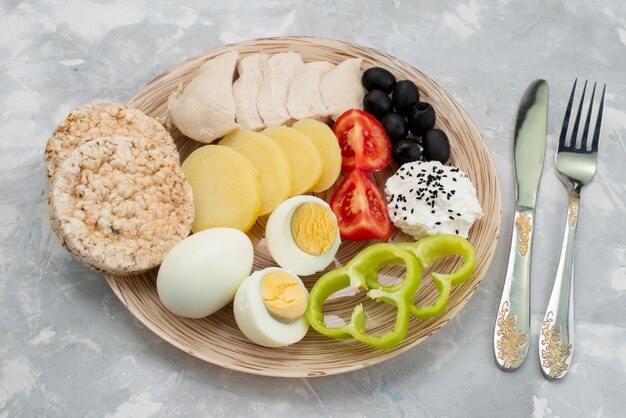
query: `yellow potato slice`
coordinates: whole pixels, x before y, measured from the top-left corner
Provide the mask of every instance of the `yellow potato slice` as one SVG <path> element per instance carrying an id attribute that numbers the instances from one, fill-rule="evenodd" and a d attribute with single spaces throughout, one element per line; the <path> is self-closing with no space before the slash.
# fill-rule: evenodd
<path id="1" fill-rule="evenodd" d="M 340 175 L 342 162 L 341 151 L 336 136 L 327 124 L 314 119 L 302 119 L 291 126 L 308 136 L 319 151 L 323 161 L 324 165 L 321 178 L 318 181 L 310 190 L 314 192 L 321 192 L 326 190 L 332 186 Z"/>
<path id="2" fill-rule="evenodd" d="M 292 189 L 291 196 L 300 195 L 310 190 L 319 180 L 322 174 L 323 166 L 323 161 L 319 152 L 309 137 L 296 129 L 284 126 L 274 126 L 261 131 L 261 134 L 268 136 L 278 144 L 286 154 L 290 162 L 292 174 Z"/>
<path id="3" fill-rule="evenodd" d="M 195 218 L 191 231 L 196 232 L 215 227 L 229 227 L 238 229 L 244 232 L 248 231 L 256 221 L 261 209 L 260 184 L 253 164 L 244 156 L 231 148 L 219 145 L 208 145 L 197 149 L 183 162 L 182 169 L 192 189 L 195 209 Z"/>
<path id="4" fill-rule="evenodd" d="M 266 136 L 251 130 L 236 130 L 222 139 L 219 144 L 233 149 L 249 159 L 255 167 L 258 173 L 261 191 L 261 210 L 260 215 L 271 213 L 275 207 L 291 196 L 292 180 L 292 174 L 289 159 L 280 146 Z"/>

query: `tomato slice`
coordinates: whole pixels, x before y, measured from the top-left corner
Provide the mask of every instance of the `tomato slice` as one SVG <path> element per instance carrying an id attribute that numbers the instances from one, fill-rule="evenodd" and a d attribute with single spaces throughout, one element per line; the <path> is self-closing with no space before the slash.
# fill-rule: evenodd
<path id="1" fill-rule="evenodd" d="M 339 184 L 333 193 L 330 203 L 333 212 L 337 218 L 341 237 L 349 240 L 360 241 L 372 239 L 384 239 L 390 237 L 392 230 L 392 224 L 388 215 L 386 202 L 380 190 L 367 174 L 359 170 L 354 170 Z"/>
<path id="2" fill-rule="evenodd" d="M 373 172 L 383 169 L 391 161 L 391 143 L 382 125 L 372 115 L 357 109 L 350 109 L 343 113 L 336 121 L 333 127 L 333 131 L 338 139 L 342 155 L 342 167 L 345 173 L 355 169 L 359 169 L 366 172 Z"/>

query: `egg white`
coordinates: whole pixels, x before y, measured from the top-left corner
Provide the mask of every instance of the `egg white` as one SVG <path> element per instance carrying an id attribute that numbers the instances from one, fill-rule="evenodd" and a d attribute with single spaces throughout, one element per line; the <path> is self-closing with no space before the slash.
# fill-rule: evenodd
<path id="1" fill-rule="evenodd" d="M 337 228 L 335 241 L 328 252 L 317 256 L 309 254 L 299 248 L 293 237 L 291 226 L 292 217 L 299 206 L 305 203 L 316 203 L 327 207 L 335 220 L 337 220 L 329 205 L 321 199 L 314 196 L 303 195 L 290 198 L 279 205 L 272 213 L 267 223 L 265 233 L 268 249 L 271 255 L 278 265 L 296 274 L 304 276 L 311 275 L 323 270 L 333 262 L 341 241 L 338 226 Z"/>
<path id="2" fill-rule="evenodd" d="M 273 317 L 265 307 L 261 291 L 261 281 L 265 275 L 274 271 L 285 271 L 276 267 L 271 267 L 254 273 L 245 279 L 239 287 L 235 296 L 233 307 L 236 323 L 245 336 L 255 343 L 267 347 L 284 347 L 300 341 L 308 331 L 309 325 L 304 315 L 291 323 L 282 322 Z M 287 272 L 301 284 L 308 299 L 308 292 L 299 277 L 291 273 Z"/>
<path id="3" fill-rule="evenodd" d="M 212 314 L 231 302 L 239 285 L 250 273 L 252 269 L 254 253 L 253 246 L 248 236 L 239 230 L 228 228 L 211 228 L 194 234 L 180 242 L 169 251 L 159 269 L 157 277 L 157 291 L 160 299 L 167 309 L 177 315 L 192 318 L 201 318 Z"/>

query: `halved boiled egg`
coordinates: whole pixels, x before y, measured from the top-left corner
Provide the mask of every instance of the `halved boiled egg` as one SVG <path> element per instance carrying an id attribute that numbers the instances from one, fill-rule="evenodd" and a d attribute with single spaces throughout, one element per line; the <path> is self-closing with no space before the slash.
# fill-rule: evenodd
<path id="1" fill-rule="evenodd" d="M 329 205 L 321 199 L 316 197 L 303 195 L 290 198 L 279 205 L 273 212 L 267 222 L 265 234 L 269 252 L 278 265 L 296 274 L 306 276 L 324 270 L 334 259 L 341 241 L 337 221 Z"/>
<path id="2" fill-rule="evenodd" d="M 244 280 L 237 290 L 234 301 L 234 314 L 237 325 L 246 337 L 257 344 L 267 347 L 284 347 L 300 341 L 306 334 L 309 326 L 304 315 L 307 307 L 308 292 L 299 277 L 280 268 L 272 267 L 255 272 Z"/>

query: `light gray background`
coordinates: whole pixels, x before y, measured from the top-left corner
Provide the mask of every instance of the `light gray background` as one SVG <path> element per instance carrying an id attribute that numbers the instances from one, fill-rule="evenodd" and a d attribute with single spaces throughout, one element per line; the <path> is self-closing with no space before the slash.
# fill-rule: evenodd
<path id="1" fill-rule="evenodd" d="M 252 1 L 212 2 L 163 0 L 153 1 L 51 1 L 24 2 L 1 0 L 0 13 L 0 417 L 25 416 L 295 416 L 490 416 L 577 417 L 626 416 L 626 220 L 624 182 L 626 175 L 626 6 L 622 0 L 389 1 L 268 1 L 262 6 Z M 495 160 L 503 195 L 502 239 L 487 277 L 464 310 L 439 333 L 404 355 L 365 370 L 333 377 L 294 380 L 251 376 L 204 363 L 168 345 L 131 317 L 98 274 L 85 269 L 61 248 L 48 223 L 46 201 L 48 186 L 42 163 L 44 144 L 58 122 L 75 106 L 99 100 L 123 102 L 155 76 L 183 59 L 224 44 L 252 38 L 290 34 L 338 38 L 372 47 L 405 60 L 436 80 L 460 102 L 480 128 Z M 567 96 L 575 76 L 608 82 L 605 121 L 597 177 L 583 194 L 577 250 L 576 351 L 571 371 L 562 383 L 550 383 L 541 376 L 536 350 L 537 334 L 555 274 L 566 207 L 566 194 L 553 169 L 554 151 Z M 546 78 L 551 86 L 548 149 L 538 204 L 532 294 L 532 347 L 525 365 L 515 374 L 502 373 L 493 363 L 491 344 L 493 324 L 503 280 L 512 214 L 512 130 L 517 104 L 527 84 L 535 78 Z"/>

